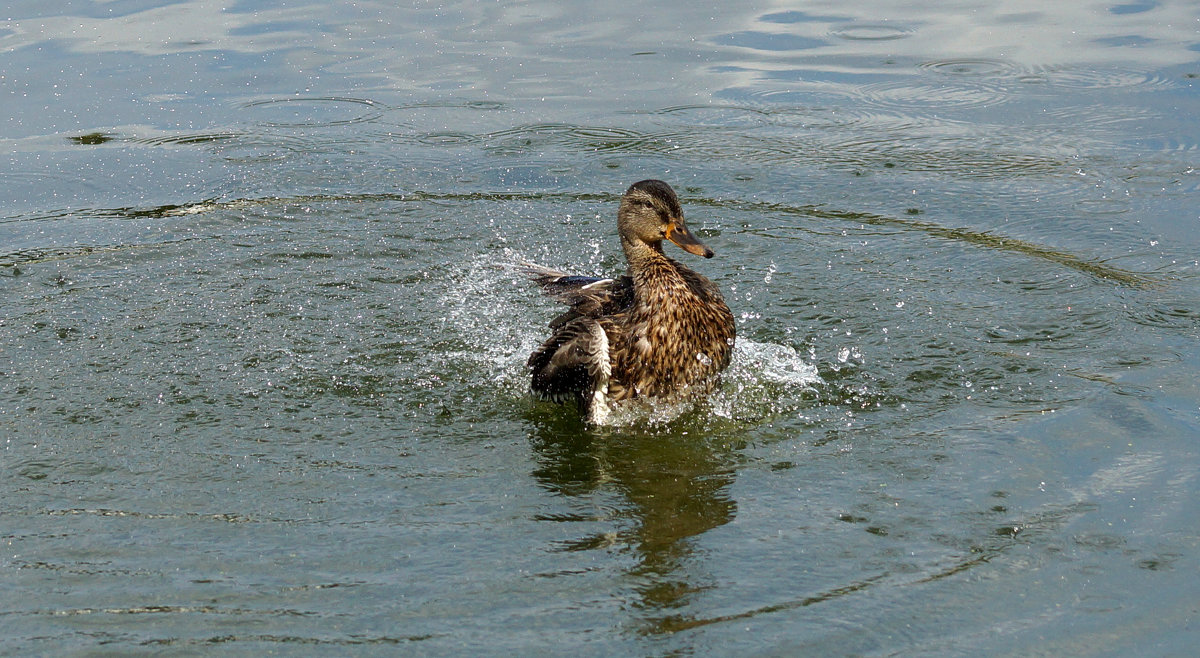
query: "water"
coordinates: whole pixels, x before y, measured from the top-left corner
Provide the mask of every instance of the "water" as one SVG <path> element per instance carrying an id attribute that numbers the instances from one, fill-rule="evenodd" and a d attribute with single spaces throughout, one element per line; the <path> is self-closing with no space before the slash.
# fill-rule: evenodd
<path id="1" fill-rule="evenodd" d="M 511 6 L 190 2 L 18 3 L 0 24 L 0 80 L 8 120 L 0 123 L 0 431 L 0 653 L 313 653 L 721 655 L 1188 655 L 1197 641 L 1200 312 L 1198 289 L 1200 12 L 1183 1 L 1034 7 L 1013 2 L 922 9 L 882 3 L 741 4 L 715 10 L 546 3 Z M 722 286 L 738 321 L 739 345 L 721 390 L 696 407 L 633 414 L 614 427 L 587 428 L 567 409 L 530 401 L 522 363 L 557 310 L 511 268 L 526 260 L 590 275 L 619 272 L 614 205 L 630 182 L 663 177 L 679 190 L 690 225 L 718 256 L 694 265 Z"/>

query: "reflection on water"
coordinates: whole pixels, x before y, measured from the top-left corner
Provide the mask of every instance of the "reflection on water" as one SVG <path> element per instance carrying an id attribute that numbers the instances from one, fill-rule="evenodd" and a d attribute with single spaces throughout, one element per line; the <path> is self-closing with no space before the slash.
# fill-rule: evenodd
<path id="1" fill-rule="evenodd" d="M 591 652 L 604 655 L 974 653 L 1187 653 L 1192 594 L 1178 575 L 1196 572 L 1197 382 L 1200 303 L 1196 293 L 1197 8 L 1180 1 L 1032 6 L 1017 0 L 952 8 L 818 2 L 803 7 L 734 3 L 695 13 L 651 6 L 638 13 L 568 4 L 309 5 L 192 1 L 15 6 L 0 27 L 7 120 L 0 129 L 0 418 L 4 517 L 0 587 L 13 592 L 0 654 L 229 648 L 240 653 L 376 645 L 433 655 Z M 675 184 L 697 231 L 719 254 L 702 268 L 726 293 L 740 332 L 733 363 L 711 399 L 681 409 L 635 410 L 616 427 L 586 428 L 569 409 L 530 401 L 524 362 L 556 310 L 510 266 L 527 260 L 588 275 L 622 270 L 614 223 L 619 193 L 648 176 Z"/>
<path id="2" fill-rule="evenodd" d="M 581 425 L 567 426 L 561 420 L 539 423 L 533 442 L 540 464 L 533 474 L 548 489 L 569 496 L 592 496 L 601 488 L 619 492 L 629 506 L 618 514 L 629 527 L 611 536 L 603 534 L 582 537 L 563 542 L 564 551 L 617 550 L 629 545 L 637 557 L 628 573 L 641 600 L 637 603 L 651 619 L 687 605 L 692 595 L 711 586 L 691 575 L 695 549 L 692 539 L 733 519 L 737 508 L 728 491 L 734 477 L 735 458 L 728 447 L 716 447 L 688 436 L 688 432 L 606 433 L 591 435 Z"/>

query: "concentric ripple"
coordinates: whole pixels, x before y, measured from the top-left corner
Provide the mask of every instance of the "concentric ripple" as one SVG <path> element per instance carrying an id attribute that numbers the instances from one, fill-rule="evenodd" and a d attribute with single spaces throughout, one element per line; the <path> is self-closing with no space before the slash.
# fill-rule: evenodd
<path id="1" fill-rule="evenodd" d="M 769 118 L 767 111 L 758 108 L 734 105 L 714 105 L 694 105 L 676 106 L 659 109 L 652 113 L 658 116 L 666 117 L 695 126 L 736 127 L 751 127 L 761 125 L 767 122 Z"/>
<path id="2" fill-rule="evenodd" d="M 854 41 L 885 41 L 905 38 L 910 36 L 915 32 L 912 28 L 883 23 L 851 24 L 835 27 L 830 33 L 833 37 Z"/>
<path id="3" fill-rule="evenodd" d="M 1059 88 L 1085 90 L 1111 89 L 1116 90 L 1137 90 L 1170 89 L 1179 86 L 1176 81 L 1157 73 L 1127 68 L 1102 68 L 1088 69 L 1077 67 L 1060 67 L 1045 71 L 1044 75 L 1050 83 Z"/>
<path id="4" fill-rule="evenodd" d="M 379 119 L 382 115 L 382 109 L 377 102 L 367 99 L 344 97 L 299 97 L 258 100 L 246 103 L 240 107 L 267 113 L 268 119 L 260 121 L 263 125 L 275 127 L 323 127 L 361 123 Z"/>
<path id="5" fill-rule="evenodd" d="M 973 81 L 963 84 L 940 84 L 916 80 L 891 80 L 861 86 L 858 91 L 865 102 L 878 107 L 905 109 L 917 108 L 960 109 L 990 107 L 1010 101 L 1012 96 L 1001 86 L 982 81 Z"/>
<path id="6" fill-rule="evenodd" d="M 1004 60 L 987 58 L 955 58 L 925 62 L 920 65 L 922 69 L 944 75 L 974 77 L 1006 77 L 1018 75 L 1026 72 L 1020 67 L 1010 62 Z"/>

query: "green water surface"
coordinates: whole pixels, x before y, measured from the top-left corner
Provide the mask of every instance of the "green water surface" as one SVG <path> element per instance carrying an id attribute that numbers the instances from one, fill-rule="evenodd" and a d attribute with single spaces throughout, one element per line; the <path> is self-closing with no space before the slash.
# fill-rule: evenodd
<path id="1" fill-rule="evenodd" d="M 1200 634 L 1200 386 L 1200 10 L 1190 2 L 1072 3 L 968 2 L 922 8 L 886 2 L 733 3 L 717 8 L 661 3 L 317 3 L 120 0 L 58 4 L 17 2 L 0 22 L 0 584 L 0 654 L 622 655 L 1190 655 Z M 636 415 L 613 427 L 585 427 L 571 409 L 531 401 L 523 363 L 558 311 L 512 268 L 527 260 L 588 275 L 623 271 L 614 218 L 620 192 L 642 178 L 664 178 L 679 191 L 690 226 L 717 256 L 688 262 L 720 285 L 738 321 L 739 343 L 721 390 L 694 408 Z"/>

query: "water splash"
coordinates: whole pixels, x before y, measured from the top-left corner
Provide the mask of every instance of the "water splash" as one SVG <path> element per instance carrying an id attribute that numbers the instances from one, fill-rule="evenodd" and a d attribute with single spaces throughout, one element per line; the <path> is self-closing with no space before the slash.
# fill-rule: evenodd
<path id="1" fill-rule="evenodd" d="M 502 259 L 485 256 L 476 257 L 453 280 L 437 302 L 445 309 L 444 321 L 448 333 L 458 336 L 433 361 L 453 359 L 471 370 L 465 375 L 477 384 L 499 387 L 500 395 L 511 400 L 529 397 L 526 357 L 549 335 L 545 324 L 558 312 L 554 301 L 541 296 L 532 283 L 526 282 L 517 267 L 528 260 L 520 251 L 505 249 Z M 665 425 L 693 411 L 731 420 L 758 420 L 801 408 L 815 398 L 815 385 L 821 382 L 815 367 L 791 346 L 739 338 L 735 344 L 731 364 L 724 374 L 720 388 L 703 401 L 651 405 L 636 401 L 616 408 L 606 424 L 612 426 Z"/>
<path id="2" fill-rule="evenodd" d="M 817 395 L 816 386 L 822 382 L 816 368 L 791 346 L 767 342 L 759 342 L 746 338 L 739 338 L 735 346 L 732 362 L 724 376 L 722 388 L 715 393 L 711 401 L 714 415 L 733 420 L 756 420 L 794 411 L 809 404 Z"/>
<path id="3" fill-rule="evenodd" d="M 443 320 L 450 333 L 459 337 L 463 350 L 446 352 L 443 356 L 457 358 L 473 364 L 481 370 L 479 374 L 514 394 L 527 392 L 525 360 L 541 341 L 537 332 L 542 323 L 530 303 L 534 290 L 533 286 L 523 286 L 523 277 L 515 271 L 515 266 L 527 260 L 521 253 L 505 248 L 505 257 L 500 261 L 484 256 L 473 259 L 463 271 L 451 281 L 450 288 L 443 293 L 437 303 L 446 310 Z"/>

